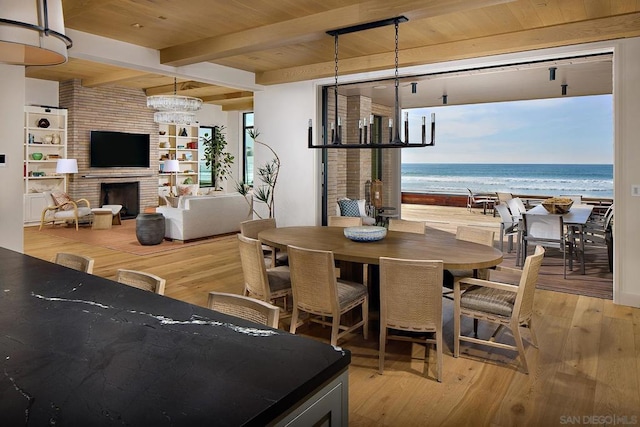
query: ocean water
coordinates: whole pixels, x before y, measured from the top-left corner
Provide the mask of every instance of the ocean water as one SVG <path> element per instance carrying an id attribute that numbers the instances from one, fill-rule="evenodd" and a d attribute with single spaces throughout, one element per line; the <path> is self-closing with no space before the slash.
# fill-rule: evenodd
<path id="1" fill-rule="evenodd" d="M 553 164 L 456 164 L 402 163 L 401 190 L 408 192 L 443 193 L 454 194 L 467 194 L 467 187 L 475 193 L 484 192 L 507 192 L 517 194 L 546 195 L 552 196 L 578 194 L 588 197 L 613 197 L 613 165 Z"/>

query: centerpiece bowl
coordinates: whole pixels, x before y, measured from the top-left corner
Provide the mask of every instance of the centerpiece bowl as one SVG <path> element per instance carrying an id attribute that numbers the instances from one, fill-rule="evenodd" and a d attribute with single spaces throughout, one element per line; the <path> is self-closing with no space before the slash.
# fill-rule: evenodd
<path id="1" fill-rule="evenodd" d="M 387 230 L 385 227 L 375 226 L 356 226 L 354 227 L 348 227 L 344 228 L 344 235 L 348 238 L 353 241 L 360 242 L 370 242 L 382 240 L 387 234 Z"/>
<path id="2" fill-rule="evenodd" d="M 568 213 L 573 203 L 573 200 L 569 198 L 554 197 L 547 199 L 542 202 L 543 207 L 551 214 L 563 214 Z"/>

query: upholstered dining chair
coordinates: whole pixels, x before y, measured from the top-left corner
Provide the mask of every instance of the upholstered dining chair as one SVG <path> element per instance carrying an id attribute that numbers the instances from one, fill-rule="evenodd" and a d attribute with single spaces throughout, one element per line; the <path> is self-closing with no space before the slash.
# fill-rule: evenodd
<path id="1" fill-rule="evenodd" d="M 240 231 L 243 236 L 253 239 L 258 239 L 258 235 L 261 231 L 276 228 L 276 222 L 275 218 L 267 218 L 265 219 L 255 219 L 244 221 L 240 223 Z M 276 248 L 262 244 L 263 251 L 270 261 L 269 267 L 275 267 L 279 265 L 286 265 L 288 262 L 288 258 L 286 253 L 278 250 Z"/>
<path id="2" fill-rule="evenodd" d="M 363 225 L 362 218 L 360 217 L 336 216 L 329 216 L 327 225 L 330 227 L 344 227 L 361 226 Z"/>
<path id="3" fill-rule="evenodd" d="M 407 232 L 419 234 L 425 234 L 425 223 L 421 221 L 412 221 L 399 219 L 389 218 L 388 231 L 394 231 Z"/>
<path id="4" fill-rule="evenodd" d="M 280 308 L 260 300 L 242 295 L 217 292 L 209 292 L 207 307 L 215 311 L 244 319 L 250 321 L 274 328 L 278 328 Z"/>
<path id="5" fill-rule="evenodd" d="M 288 266 L 280 266 L 267 268 L 264 259 L 262 245 L 259 240 L 249 238 L 239 234 L 237 235 L 241 262 L 244 280 L 244 295 L 251 297 L 276 305 L 276 300 L 281 300 L 283 310 L 281 317 L 288 316 L 287 303 L 288 305 L 288 298 L 292 295 L 291 284 L 290 271 Z"/>
<path id="6" fill-rule="evenodd" d="M 362 326 L 364 339 L 368 338 L 368 294 L 367 287 L 363 284 L 337 279 L 334 272 L 334 257 L 331 251 L 312 250 L 289 245 L 288 249 L 291 272 L 291 282 L 293 294 L 293 312 L 291 321 L 290 332 L 295 334 L 302 311 L 310 315 L 306 320 L 313 321 L 331 327 L 331 344 L 336 346 L 338 339 Z M 360 306 L 363 319 L 350 326 L 344 325 L 341 322 L 342 315 Z M 332 317 L 332 322 L 325 321 L 324 317 Z M 313 316 L 320 316 L 319 320 Z"/>
<path id="7" fill-rule="evenodd" d="M 467 226 L 457 226 L 456 239 L 493 247 L 495 232 L 492 230 Z M 484 279 L 489 279 L 489 269 L 480 269 L 476 271 L 472 270 L 464 270 L 450 269 L 444 271 L 444 279 L 443 286 L 451 291 L 444 291 L 445 296 L 450 299 L 448 295 L 452 293 L 454 283 L 465 277 L 476 277 Z"/>
<path id="8" fill-rule="evenodd" d="M 150 273 L 140 271 L 125 269 L 118 269 L 116 277 L 117 282 L 148 291 L 153 292 L 160 295 L 164 295 L 166 281 L 165 279 Z"/>
<path id="9" fill-rule="evenodd" d="M 570 271 L 573 271 L 573 257 L 574 247 L 573 234 L 566 232 L 563 221 L 562 215 L 553 214 L 545 215 L 523 214 L 523 228 L 521 257 L 526 258 L 528 244 L 558 249 L 561 251 L 563 259 L 563 276 L 566 280 L 567 262 L 567 252 L 569 253 L 568 262 Z"/>
<path id="10" fill-rule="evenodd" d="M 53 260 L 54 263 L 70 268 L 87 273 L 92 274 L 94 265 L 94 259 L 89 257 L 77 254 L 69 253 L 61 253 L 57 253 Z"/>
<path id="11" fill-rule="evenodd" d="M 89 200 L 83 198 L 73 201 L 66 193 L 46 191 L 43 194 L 47 207 L 42 212 L 39 230 L 41 230 L 44 224 L 50 222 L 54 225 L 57 222 L 75 221 L 76 230 L 78 230 L 78 223 L 80 218 L 90 217 L 92 213 Z M 81 203 L 86 204 L 86 206 L 80 206 Z"/>
<path id="12" fill-rule="evenodd" d="M 443 261 L 432 261 L 397 259 L 380 257 L 380 329 L 379 352 L 379 373 L 383 374 L 385 356 L 386 340 L 391 339 L 431 344 L 435 344 L 436 348 L 437 370 L 437 381 L 441 383 L 442 375 L 443 341 L 441 287 L 443 275 Z M 396 331 L 434 333 L 434 338 L 415 338 L 407 335 L 387 334 L 388 329 Z M 425 360 L 428 360 L 428 351 L 425 355 Z"/>
<path id="13" fill-rule="evenodd" d="M 454 357 L 459 357 L 460 349 L 460 341 L 463 341 L 516 351 L 519 353 L 524 372 L 528 374 L 528 370 L 523 341 L 518 328 L 522 325 L 527 326 L 530 332 L 532 344 L 537 348 L 536 338 L 532 328 L 533 306 L 536 285 L 540 268 L 545 252 L 541 246 L 537 246 L 533 255 L 527 257 L 522 270 L 498 266 L 496 271 L 507 271 L 519 277 L 519 283 L 515 285 L 485 280 L 470 278 L 462 279 L 454 284 Z M 488 340 L 477 338 L 477 329 L 474 324 L 475 337 L 461 335 L 461 321 L 463 316 L 471 318 L 475 321 L 486 321 L 499 325 Z M 496 341 L 496 337 L 506 327 L 510 329 L 516 346 L 506 344 Z M 462 292 L 464 286 L 467 290 Z"/>

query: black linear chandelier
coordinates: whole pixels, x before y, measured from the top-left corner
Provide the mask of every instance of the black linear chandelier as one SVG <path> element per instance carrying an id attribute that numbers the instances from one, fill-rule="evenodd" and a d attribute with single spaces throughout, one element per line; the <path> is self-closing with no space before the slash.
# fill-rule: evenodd
<path id="1" fill-rule="evenodd" d="M 313 132 L 312 119 L 309 119 L 308 130 L 308 148 L 401 148 L 435 146 L 435 114 L 431 113 L 431 140 L 427 144 L 426 135 L 426 117 L 422 116 L 421 142 L 409 143 L 409 124 L 408 113 L 405 113 L 404 122 L 404 142 L 400 137 L 400 123 L 401 111 L 399 103 L 399 90 L 398 31 L 400 23 L 408 21 L 407 17 L 402 16 L 330 31 L 326 33 L 334 37 L 335 80 L 334 84 L 335 108 L 335 121 L 330 123 L 330 143 L 316 145 L 312 143 Z M 395 28 L 395 96 L 394 115 L 393 119 L 389 119 L 389 143 L 376 143 L 372 141 L 374 119 L 372 114 L 368 123 L 366 117 L 358 120 L 359 134 L 358 143 L 342 143 L 342 122 L 338 112 L 338 40 L 341 35 L 394 24 Z"/>

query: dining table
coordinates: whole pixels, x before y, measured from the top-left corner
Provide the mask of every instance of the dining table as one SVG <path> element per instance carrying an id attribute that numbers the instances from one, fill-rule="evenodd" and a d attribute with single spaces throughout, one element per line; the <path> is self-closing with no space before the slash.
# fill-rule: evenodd
<path id="1" fill-rule="evenodd" d="M 378 266 L 380 257 L 426 260 L 442 260 L 444 269 L 456 269 L 475 270 L 493 267 L 503 262 L 503 253 L 498 249 L 484 245 L 456 239 L 455 234 L 429 227 L 424 228 L 426 233 L 422 234 L 394 231 L 388 231 L 383 239 L 369 242 L 353 241 L 345 237 L 343 227 L 310 226 L 291 226 L 274 228 L 260 232 L 258 237 L 263 243 L 286 251 L 288 245 L 298 246 L 311 249 L 333 251 L 335 261 L 340 261 L 341 277 L 345 278 L 345 266 L 350 280 L 357 280 L 361 275 L 353 266 L 361 265 Z"/>
<path id="2" fill-rule="evenodd" d="M 585 204 L 573 204 L 567 213 L 561 214 L 563 220 L 563 224 L 568 227 L 570 233 L 574 233 L 578 230 L 578 235 L 582 236 L 583 229 L 590 217 L 594 206 Z M 527 214 L 544 215 L 551 215 L 541 203 L 526 211 Z M 584 246 L 584 239 L 580 238 L 580 249 L 579 249 L 581 269 L 581 274 L 585 275 Z M 521 251 L 524 257 L 525 250 Z"/>

